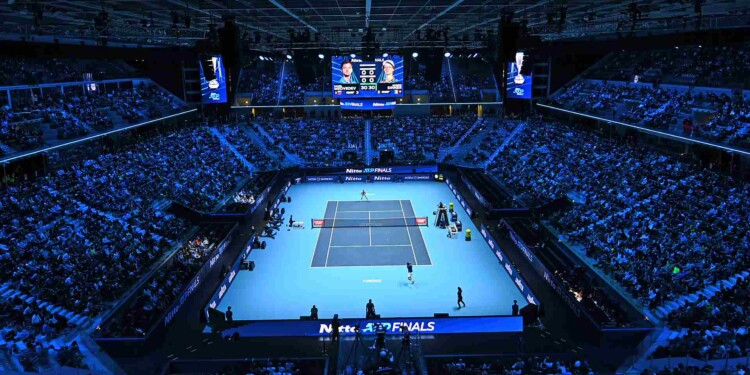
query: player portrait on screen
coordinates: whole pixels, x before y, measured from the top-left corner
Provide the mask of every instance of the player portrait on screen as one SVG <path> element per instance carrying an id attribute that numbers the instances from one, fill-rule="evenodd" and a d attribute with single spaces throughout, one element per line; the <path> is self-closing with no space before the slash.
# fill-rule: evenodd
<path id="1" fill-rule="evenodd" d="M 353 64 L 349 61 L 344 61 L 341 66 L 342 76 L 338 83 L 342 84 L 359 83 L 359 82 L 356 76 L 353 72 Z"/>
<path id="2" fill-rule="evenodd" d="M 395 83 L 399 81 L 394 77 L 395 67 L 395 63 L 391 60 L 385 60 L 382 65 L 383 69 L 383 72 L 379 81 L 381 83 Z"/>

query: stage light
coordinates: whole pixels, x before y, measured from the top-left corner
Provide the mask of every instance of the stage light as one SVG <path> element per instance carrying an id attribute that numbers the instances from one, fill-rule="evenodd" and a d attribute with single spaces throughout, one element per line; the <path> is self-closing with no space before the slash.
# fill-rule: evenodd
<path id="1" fill-rule="evenodd" d="M 259 56 L 259 58 L 261 61 L 265 61 L 266 60 L 264 56 Z"/>
<path id="2" fill-rule="evenodd" d="M 418 52 L 413 52 L 412 55 L 413 58 L 417 58 L 419 56 Z"/>
<path id="3" fill-rule="evenodd" d="M 318 56 L 320 59 L 324 59 L 325 55 L 324 57 L 324 54 L 318 54 Z"/>
<path id="4" fill-rule="evenodd" d="M 355 58 L 357 56 L 353 53 L 351 54 L 350 55 L 351 58 Z"/>
<path id="5" fill-rule="evenodd" d="M 288 54 L 287 53 L 286 58 L 289 60 L 293 59 L 292 58 L 292 56 Z"/>
<path id="6" fill-rule="evenodd" d="M 387 58 L 389 56 L 388 53 L 383 53 L 382 57 L 383 56 L 385 58 Z"/>
<path id="7" fill-rule="evenodd" d="M 447 58 L 451 57 L 451 53 L 450 52 L 446 52 L 445 51 L 444 56 Z"/>

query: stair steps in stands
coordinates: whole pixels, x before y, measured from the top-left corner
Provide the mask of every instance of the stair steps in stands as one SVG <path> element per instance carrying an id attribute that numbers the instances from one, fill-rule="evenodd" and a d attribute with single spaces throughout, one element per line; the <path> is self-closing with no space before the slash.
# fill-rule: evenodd
<path id="1" fill-rule="evenodd" d="M 152 208 L 156 211 L 162 211 L 166 209 L 171 203 L 171 201 L 167 199 L 157 199 L 159 200 L 155 200 L 152 204 Z"/>
<path id="2" fill-rule="evenodd" d="M 252 163 L 245 158 L 236 148 L 236 147 L 229 142 L 224 135 L 219 132 L 219 130 L 214 127 L 211 127 L 210 130 L 219 140 L 221 144 L 229 148 L 232 152 L 243 164 L 248 170 L 252 172 L 255 169 Z"/>
<path id="3" fill-rule="evenodd" d="M 660 328 L 655 328 L 645 337 L 635 350 L 635 354 L 628 358 L 615 373 L 618 374 L 629 374 L 640 373 L 631 371 L 634 367 L 639 367 L 637 364 L 647 360 L 658 347 L 667 343 L 677 332 L 668 329 Z"/>
<path id="4" fill-rule="evenodd" d="M 438 156 L 438 161 L 442 162 L 450 153 L 456 158 L 457 154 L 456 153 L 458 147 L 463 146 L 462 144 L 468 135 L 472 133 L 479 125 L 483 123 L 484 119 L 482 118 L 478 118 L 467 131 L 451 146 L 440 150 Z"/>
<path id="5" fill-rule="evenodd" d="M 51 128 L 51 124 L 47 122 L 43 122 L 39 125 L 42 132 L 43 137 L 46 142 L 47 143 L 51 141 L 59 139 L 58 138 L 58 131 L 57 129 L 53 129 Z"/>
<path id="6" fill-rule="evenodd" d="M 297 155 L 290 153 L 285 149 L 283 145 L 279 145 L 278 148 L 281 150 L 285 157 L 284 158 L 282 164 L 287 165 L 304 165 L 304 160 Z M 270 144 L 274 144 L 275 141 L 271 135 L 258 123 L 254 123 L 256 126 L 260 134 L 267 139 Z"/>
<path id="7" fill-rule="evenodd" d="M 528 122 L 520 122 L 518 126 L 512 131 L 504 141 L 493 153 L 485 164 L 485 167 L 495 159 L 507 146 L 511 144 L 511 143 L 518 134 L 522 132 Z"/>
<path id="8" fill-rule="evenodd" d="M 147 231 L 142 228 L 135 226 L 131 226 L 128 222 L 118 215 L 108 212 L 102 211 L 96 208 L 90 206 L 82 202 L 75 199 L 71 199 L 74 203 L 78 205 L 80 209 L 88 210 L 97 215 L 101 217 L 110 221 L 115 221 L 119 223 L 124 227 L 129 227 L 133 228 L 137 232 L 139 232 L 144 235 Z M 151 235 L 152 239 L 160 240 L 163 238 L 157 234 L 152 232 Z"/>
<path id="9" fill-rule="evenodd" d="M 477 134 L 472 137 L 465 143 L 461 145 L 454 151 L 453 155 L 455 159 L 463 161 L 466 155 L 481 144 L 492 133 L 494 124 L 487 123 L 494 120 L 485 119 L 485 123 L 483 124 L 483 128 Z M 469 163 L 463 163 L 468 166 L 477 167 Z"/>
<path id="10" fill-rule="evenodd" d="M 665 317 L 670 313 L 686 305 L 696 303 L 702 294 L 707 299 L 711 298 L 723 288 L 730 289 L 736 285 L 738 281 L 747 279 L 750 275 L 750 274 L 747 270 L 742 272 L 708 286 L 699 291 L 677 298 L 676 300 L 670 301 L 655 309 L 658 315 Z"/>
<path id="11" fill-rule="evenodd" d="M 124 127 L 128 125 L 128 122 L 124 119 L 115 111 L 111 110 L 107 110 L 107 115 L 112 121 L 115 129 Z"/>
<path id="12" fill-rule="evenodd" d="M 258 123 L 253 123 L 257 128 L 259 133 L 270 143 L 273 144 L 275 141 L 273 137 Z"/>
<path id="13" fill-rule="evenodd" d="M 88 125 L 88 123 L 83 121 L 69 112 L 67 110 L 66 112 L 70 118 L 74 119 L 76 123 L 85 129 L 88 133 L 92 133 L 96 130 L 92 128 Z"/>
<path id="14" fill-rule="evenodd" d="M 88 317 L 71 312 L 59 306 L 56 306 L 46 302 L 41 302 L 40 304 L 41 308 L 45 309 L 50 313 L 59 315 L 65 317 L 72 324 L 78 326 L 87 321 Z M 17 297 L 28 303 L 35 301 L 39 301 L 35 297 L 27 295 L 11 287 L 10 283 L 6 283 L 0 286 L 0 298 L 10 300 Z"/>
<path id="15" fill-rule="evenodd" d="M 264 150 L 265 153 L 274 160 L 281 162 L 282 158 L 273 149 L 273 143 L 267 141 L 267 139 L 260 135 L 254 130 L 249 127 L 241 127 L 241 130 L 245 132 L 249 136 L 253 142 L 259 149 Z"/>
<path id="16" fill-rule="evenodd" d="M 0 143 L 0 150 L 2 150 L 2 153 L 6 155 L 15 153 L 16 152 L 14 149 L 7 145 L 1 142 Z"/>
<path id="17" fill-rule="evenodd" d="M 365 150 L 365 164 L 369 166 L 372 162 L 372 156 L 373 158 L 372 152 L 373 152 L 372 148 L 371 139 L 371 121 L 366 119 L 365 124 L 365 132 L 364 136 Z"/>

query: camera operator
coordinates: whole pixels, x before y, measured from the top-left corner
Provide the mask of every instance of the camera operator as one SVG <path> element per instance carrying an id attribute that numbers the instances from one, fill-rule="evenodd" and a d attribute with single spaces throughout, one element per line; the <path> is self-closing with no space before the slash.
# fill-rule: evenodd
<path id="1" fill-rule="evenodd" d="M 337 341 L 339 338 L 339 334 L 340 324 L 338 316 L 338 314 L 335 314 L 332 322 L 331 329 L 332 327 L 331 334 L 332 338 L 331 341 Z"/>
<path id="2" fill-rule="evenodd" d="M 379 350 L 383 349 L 385 346 L 385 339 L 386 331 L 382 324 L 378 323 L 376 326 L 376 349 Z"/>
<path id="3" fill-rule="evenodd" d="M 410 344 L 410 332 L 407 325 L 401 325 L 401 331 L 403 335 L 402 340 L 402 346 L 407 346 L 407 348 Z"/>

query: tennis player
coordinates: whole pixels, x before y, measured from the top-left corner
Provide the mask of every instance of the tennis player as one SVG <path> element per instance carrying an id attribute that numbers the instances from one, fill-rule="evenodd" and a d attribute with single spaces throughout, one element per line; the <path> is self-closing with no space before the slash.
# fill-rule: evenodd
<path id="1" fill-rule="evenodd" d="M 362 201 L 364 199 L 368 201 L 369 201 L 369 197 L 368 199 L 367 194 L 365 190 L 363 189 L 361 193 L 361 196 L 360 201 Z"/>
<path id="2" fill-rule="evenodd" d="M 406 265 L 408 273 L 408 281 L 412 283 L 413 285 L 415 282 L 415 281 L 413 277 L 413 267 L 411 263 L 407 261 Z"/>

